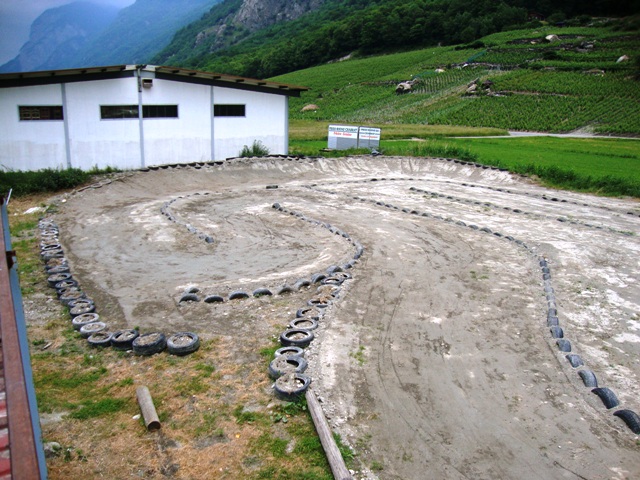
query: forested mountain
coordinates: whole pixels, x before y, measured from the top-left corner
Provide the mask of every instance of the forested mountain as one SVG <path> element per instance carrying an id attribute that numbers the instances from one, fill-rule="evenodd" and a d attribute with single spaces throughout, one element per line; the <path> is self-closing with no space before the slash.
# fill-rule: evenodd
<path id="1" fill-rule="evenodd" d="M 289 21 L 285 18 L 269 27 L 256 29 L 241 20 L 240 12 L 264 3 L 251 0 L 225 0 L 198 21 L 180 30 L 168 46 L 153 58 L 151 62 L 264 78 L 337 59 L 354 52 L 366 54 L 440 44 L 468 43 L 485 35 L 534 22 L 541 18 L 555 22 L 582 17 L 579 21 L 588 22 L 588 16 L 617 16 L 640 12 L 640 0 L 598 0 L 587 2 L 571 0 L 329 0 L 310 2 L 292 0 L 274 2 L 290 9 L 307 3 L 309 12 Z"/>
<path id="2" fill-rule="evenodd" d="M 78 66 L 108 65 L 130 63 L 147 63 L 152 56 L 168 44 L 177 30 L 199 18 L 213 6 L 223 0 L 137 0 L 134 4 L 121 10 L 116 18 L 109 27 L 105 30 L 78 55 L 77 62 Z"/>
<path id="3" fill-rule="evenodd" d="M 66 67 L 76 63 L 79 52 L 91 39 L 100 34 L 115 18 L 118 11 L 117 7 L 104 6 L 86 2 L 75 2 L 63 6 L 46 10 L 32 23 L 29 41 L 24 44 L 19 53 L 14 59 L 0 67 L 0 72 L 8 72 L 42 70 Z"/>

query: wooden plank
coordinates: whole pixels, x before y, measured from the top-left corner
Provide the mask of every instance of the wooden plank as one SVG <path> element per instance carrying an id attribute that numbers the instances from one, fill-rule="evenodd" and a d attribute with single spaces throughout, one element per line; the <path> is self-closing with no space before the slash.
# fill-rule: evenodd
<path id="1" fill-rule="evenodd" d="M 13 480 L 37 480 L 41 479 L 28 397 L 23 368 L 23 360 L 20 350 L 18 331 L 10 280 L 10 268 L 8 260 L 14 261 L 12 254 L 8 253 L 5 239 L 4 222 L 0 221 L 0 328 L 6 395 L 11 468 Z"/>
<path id="2" fill-rule="evenodd" d="M 343 458 L 338 448 L 327 421 L 316 397 L 314 392 L 309 388 L 305 395 L 307 402 L 307 406 L 311 415 L 317 432 L 326 455 L 335 480 L 354 480 L 346 466 Z"/>

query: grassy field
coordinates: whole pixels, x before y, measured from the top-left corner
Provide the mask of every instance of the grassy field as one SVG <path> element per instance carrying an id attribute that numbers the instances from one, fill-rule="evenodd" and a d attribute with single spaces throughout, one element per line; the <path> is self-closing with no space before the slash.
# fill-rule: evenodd
<path id="1" fill-rule="evenodd" d="M 618 30 L 611 26 L 562 28 L 547 26 L 533 30 L 517 30 L 491 35 L 472 45 L 438 47 L 365 58 L 355 58 L 302 70 L 277 77 L 272 80 L 310 87 L 309 91 L 290 101 L 290 117 L 294 120 L 313 120 L 376 125 L 405 124 L 448 126 L 461 125 L 527 131 L 565 132 L 584 130 L 596 133 L 623 135 L 640 135 L 640 116 L 636 113 L 640 98 L 640 83 L 637 79 L 638 67 L 633 53 L 640 51 L 640 37 L 637 33 Z M 401 81 L 415 81 L 412 93 L 401 95 L 395 94 L 395 87 Z M 470 94 L 466 93 L 469 84 L 475 80 L 492 82 L 489 87 Z M 303 107 L 312 104 L 318 106 L 313 111 L 302 111 Z M 557 35 L 558 40 L 549 42 L 544 39 L 548 35 Z M 623 55 L 631 56 L 629 61 L 616 62 Z"/>
<path id="2" fill-rule="evenodd" d="M 380 151 L 386 155 L 449 157 L 496 166 L 518 173 L 534 176 L 547 186 L 607 195 L 640 197 L 640 139 L 531 137 L 479 138 L 445 138 L 446 134 L 458 137 L 471 136 L 475 130 L 461 128 L 450 131 L 439 127 L 406 125 L 383 126 Z M 338 156 L 349 154 L 369 154 L 369 149 L 345 152 L 322 152 L 327 146 L 327 122 L 313 123 L 296 121 L 292 123 L 290 131 L 290 150 L 291 154 Z M 479 130 L 478 135 L 492 135 L 489 131 Z"/>

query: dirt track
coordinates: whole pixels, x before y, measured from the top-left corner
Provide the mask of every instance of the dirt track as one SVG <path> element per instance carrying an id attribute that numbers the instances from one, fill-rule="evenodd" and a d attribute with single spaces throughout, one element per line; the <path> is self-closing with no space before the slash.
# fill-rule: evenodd
<path id="1" fill-rule="evenodd" d="M 100 188 L 85 190 L 69 197 L 56 217 L 75 272 L 94 292 L 107 323 L 177 331 L 187 329 L 206 335 L 273 335 L 273 322 L 246 323 L 246 311 L 255 307 L 254 300 L 226 302 L 222 305 L 177 303 L 186 286 L 198 286 L 203 296 L 266 287 L 274 289 L 352 259 L 353 245 L 326 228 L 271 208 L 274 203 L 342 229 L 366 248 L 337 302 L 329 308 L 308 354 L 314 390 L 321 396 L 332 425 L 355 447 L 363 464 L 376 470 L 357 475 L 391 479 L 476 479 L 515 478 L 538 479 L 628 479 L 640 477 L 640 450 L 637 437 L 612 413 L 622 407 L 639 412 L 640 360 L 640 205 L 636 202 L 551 191 L 504 172 L 444 160 L 360 157 L 336 160 L 233 160 L 222 165 L 160 170 L 130 174 Z M 613 389 L 621 405 L 608 411 L 601 400 L 586 387 L 549 332 L 540 257 L 549 263 L 560 325 L 573 350 L 598 377 L 599 386 Z M 311 296 L 311 290 L 273 298 L 273 302 L 288 302 L 291 313 Z"/>

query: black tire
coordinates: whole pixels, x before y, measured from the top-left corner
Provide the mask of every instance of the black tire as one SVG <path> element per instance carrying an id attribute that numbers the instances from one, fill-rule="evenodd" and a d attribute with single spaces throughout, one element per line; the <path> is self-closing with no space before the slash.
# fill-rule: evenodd
<path id="1" fill-rule="evenodd" d="M 559 339 L 555 341 L 560 351 L 565 352 L 571 352 L 571 344 L 568 340 L 564 339 Z"/>
<path id="2" fill-rule="evenodd" d="M 561 327 L 557 326 L 551 326 L 550 330 L 552 337 L 556 339 L 560 339 L 564 337 L 563 329 Z"/>
<path id="3" fill-rule="evenodd" d="M 199 302 L 200 300 L 198 296 L 194 293 L 184 293 L 181 297 L 179 301 L 179 303 L 188 302 Z"/>
<path id="4" fill-rule="evenodd" d="M 293 287 L 295 290 L 299 290 L 304 287 L 308 287 L 312 284 L 311 283 L 309 280 L 305 279 L 300 279 L 295 282 Z"/>
<path id="5" fill-rule="evenodd" d="M 312 318 L 308 317 L 300 317 L 293 320 L 290 324 L 290 328 L 294 329 L 313 330 L 318 329 L 318 321 Z"/>
<path id="6" fill-rule="evenodd" d="M 76 300 L 77 305 L 73 306 L 69 311 L 72 318 L 74 318 L 80 315 L 87 313 L 91 313 L 95 312 L 95 304 L 92 302 L 84 302 L 82 303 L 78 300 Z"/>
<path id="7" fill-rule="evenodd" d="M 60 265 L 56 265 L 46 269 L 47 273 L 51 275 L 59 274 L 64 273 L 69 273 L 70 271 L 68 264 L 64 264 Z"/>
<path id="8" fill-rule="evenodd" d="M 198 350 L 200 346 L 200 340 L 197 334 L 190 332 L 180 332 L 172 335 L 167 338 L 166 343 L 167 349 L 170 354 L 181 356 L 192 353 Z"/>
<path id="9" fill-rule="evenodd" d="M 88 305 L 90 304 L 93 305 L 95 304 L 93 300 L 87 297 L 83 297 L 83 298 L 74 299 L 67 302 L 67 306 L 71 309 L 77 306 Z"/>
<path id="10" fill-rule="evenodd" d="M 322 273 L 317 273 L 311 276 L 311 283 L 316 284 L 314 283 L 318 283 L 325 279 L 327 276 L 326 274 Z"/>
<path id="11" fill-rule="evenodd" d="M 314 319 L 319 320 L 324 313 L 323 311 L 315 307 L 311 306 L 307 306 L 297 310 L 296 315 L 297 318 L 304 317 L 309 317 Z"/>
<path id="12" fill-rule="evenodd" d="M 244 299 L 249 298 L 249 294 L 245 292 L 241 291 L 234 291 L 236 292 L 232 292 L 229 296 L 229 300 L 242 299 Z"/>
<path id="13" fill-rule="evenodd" d="M 327 285 L 340 286 L 344 281 L 344 280 L 336 276 L 331 276 L 326 278 L 321 281 L 322 286 L 323 285 Z"/>
<path id="14" fill-rule="evenodd" d="M 104 331 L 100 331 L 102 332 L 97 332 L 92 334 L 87 338 L 87 342 L 88 342 L 90 346 L 97 347 L 103 347 L 101 348 L 109 347 L 111 344 L 112 333 Z"/>
<path id="15" fill-rule="evenodd" d="M 300 357 L 304 356 L 304 351 L 302 348 L 294 346 L 285 346 L 287 347 L 282 347 L 276 350 L 274 354 L 275 357 L 282 356 L 300 356 Z"/>
<path id="16" fill-rule="evenodd" d="M 633 433 L 640 436 L 640 416 L 633 411 L 626 409 L 616 411 L 613 415 L 618 417 L 622 419 Z"/>
<path id="17" fill-rule="evenodd" d="M 67 305 L 71 301 L 80 299 L 87 298 L 85 293 L 77 288 L 73 287 L 63 292 L 60 292 L 59 300 L 63 305 Z"/>
<path id="18" fill-rule="evenodd" d="M 87 338 L 93 334 L 107 330 L 107 324 L 100 321 L 88 323 L 82 326 L 79 330 L 80 335 L 84 338 Z"/>
<path id="19" fill-rule="evenodd" d="M 47 279 L 48 285 L 53 288 L 56 288 L 56 284 L 60 282 L 72 279 L 72 277 L 71 273 L 66 272 L 68 273 L 58 273 L 50 275 Z"/>
<path id="20" fill-rule="evenodd" d="M 256 297 L 267 296 L 271 296 L 274 294 L 267 288 L 259 288 L 253 291 L 253 296 Z"/>
<path id="21" fill-rule="evenodd" d="M 204 298 L 204 302 L 207 303 L 220 303 L 224 302 L 224 298 L 222 296 L 216 295 L 209 295 Z"/>
<path id="22" fill-rule="evenodd" d="M 342 271 L 341 267 L 340 267 L 336 265 L 332 265 L 326 269 L 326 274 L 330 276 L 333 276 L 335 273 L 340 272 Z"/>
<path id="23" fill-rule="evenodd" d="M 71 278 L 59 282 L 54 285 L 54 288 L 58 291 L 68 288 L 78 287 L 78 282 L 75 280 Z"/>
<path id="24" fill-rule="evenodd" d="M 608 388 L 604 387 L 598 387 L 590 390 L 600 398 L 607 409 L 613 408 L 619 405 L 619 401 L 616 396 L 614 392 Z"/>
<path id="25" fill-rule="evenodd" d="M 294 292 L 293 291 L 293 288 L 290 286 L 286 284 L 285 284 L 277 290 L 276 295 L 281 295 Z"/>
<path id="26" fill-rule="evenodd" d="M 592 371 L 587 369 L 582 369 L 578 373 L 584 383 L 585 387 L 594 388 L 598 387 L 597 377 Z"/>
<path id="27" fill-rule="evenodd" d="M 276 379 L 288 373 L 304 373 L 308 365 L 305 359 L 299 356 L 278 356 L 271 361 L 268 368 L 268 371 L 271 378 Z"/>
<path id="28" fill-rule="evenodd" d="M 304 348 L 308 346 L 314 338 L 314 334 L 310 330 L 296 329 L 289 329 L 280 334 L 280 341 L 282 346 L 297 346 L 301 348 Z"/>
<path id="29" fill-rule="evenodd" d="M 576 368 L 584 365 L 584 363 L 580 356 L 576 354 L 569 354 L 564 357 L 569 361 L 569 362 L 573 368 Z"/>
<path id="30" fill-rule="evenodd" d="M 276 395 L 279 399 L 290 402 L 295 401 L 304 396 L 305 393 L 311 383 L 311 379 L 308 375 L 292 373 L 279 377 L 275 382 L 274 387 Z"/>
<path id="31" fill-rule="evenodd" d="M 325 299 L 316 297 L 309 300 L 307 303 L 310 306 L 314 306 L 318 308 L 324 308 L 328 307 L 329 304 Z"/>
<path id="32" fill-rule="evenodd" d="M 559 325 L 559 321 L 558 317 L 553 316 L 547 318 L 547 326 L 550 327 L 557 326 Z"/>
<path id="33" fill-rule="evenodd" d="M 148 356 L 161 352 L 166 348 L 167 344 L 166 336 L 161 332 L 152 332 L 138 336 L 132 343 L 132 348 L 135 355 Z"/>
<path id="34" fill-rule="evenodd" d="M 135 339 L 139 336 L 138 330 L 132 329 L 124 329 L 113 333 L 111 340 L 111 344 L 114 349 L 119 350 L 132 350 L 132 344 Z"/>
<path id="35" fill-rule="evenodd" d="M 86 325 L 90 323 L 98 322 L 100 318 L 97 313 L 87 313 L 76 316 L 72 320 L 72 325 L 75 330 L 79 331 L 82 327 L 82 326 Z"/>

